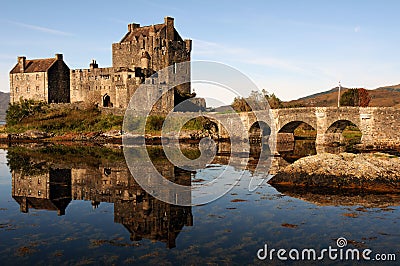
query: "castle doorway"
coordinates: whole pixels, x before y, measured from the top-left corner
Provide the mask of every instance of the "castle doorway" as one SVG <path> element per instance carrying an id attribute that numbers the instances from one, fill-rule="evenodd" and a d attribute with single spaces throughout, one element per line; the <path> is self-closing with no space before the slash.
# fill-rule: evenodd
<path id="1" fill-rule="evenodd" d="M 103 107 L 110 107 L 112 106 L 110 100 L 110 96 L 107 94 L 106 93 L 103 97 Z"/>

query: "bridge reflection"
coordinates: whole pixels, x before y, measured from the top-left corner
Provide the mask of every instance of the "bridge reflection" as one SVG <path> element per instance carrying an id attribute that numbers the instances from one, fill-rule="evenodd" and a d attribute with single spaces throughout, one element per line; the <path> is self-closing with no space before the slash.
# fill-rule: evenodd
<path id="1" fill-rule="evenodd" d="M 19 205 L 21 212 L 26 213 L 31 209 L 55 211 L 59 215 L 64 215 L 69 204 L 73 200 L 87 201 L 96 209 L 103 203 L 112 203 L 114 207 L 114 222 L 123 225 L 129 233 L 131 241 L 137 241 L 143 239 L 149 239 L 166 243 L 167 248 L 175 247 L 176 237 L 184 227 L 193 225 L 192 207 L 178 206 L 160 201 L 149 194 L 138 185 L 127 166 L 121 149 L 93 147 L 70 147 L 49 145 L 30 148 L 24 147 L 10 147 L 7 156 L 9 166 L 12 172 L 12 196 Z M 246 170 L 253 174 L 261 162 L 267 166 L 270 171 L 263 174 L 273 174 L 297 159 L 315 153 L 315 142 L 311 140 L 297 140 L 291 143 L 277 145 L 280 155 L 276 157 L 265 143 L 254 142 L 250 147 L 250 154 L 230 154 L 231 147 L 229 142 L 223 142 L 217 143 L 217 152 L 212 164 L 230 165 L 238 170 Z M 176 183 L 190 187 L 196 172 L 181 169 L 169 162 L 163 153 L 161 146 L 149 146 L 147 150 L 152 161 L 158 171 L 166 178 Z M 182 145 L 184 155 L 195 158 L 199 153 L 197 144 Z"/>

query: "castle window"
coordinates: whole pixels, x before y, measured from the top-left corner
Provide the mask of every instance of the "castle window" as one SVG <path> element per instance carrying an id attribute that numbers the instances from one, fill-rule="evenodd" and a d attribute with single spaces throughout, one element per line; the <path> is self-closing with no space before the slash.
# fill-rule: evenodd
<path id="1" fill-rule="evenodd" d="M 36 74 L 36 80 L 39 80 L 39 74 Z"/>
<path id="2" fill-rule="evenodd" d="M 36 92 L 39 92 L 39 86 L 36 86 Z"/>
<path id="3" fill-rule="evenodd" d="M 29 93 L 30 92 L 30 88 L 28 86 L 26 91 Z"/>
<path id="4" fill-rule="evenodd" d="M 18 82 L 19 78 L 18 75 L 17 74 L 15 78 Z"/>
<path id="5" fill-rule="evenodd" d="M 41 190 L 38 190 L 38 196 L 41 196 L 42 192 L 41 194 Z"/>
<path id="6" fill-rule="evenodd" d="M 20 92 L 19 91 L 18 87 L 16 87 L 15 90 L 16 93 Z"/>

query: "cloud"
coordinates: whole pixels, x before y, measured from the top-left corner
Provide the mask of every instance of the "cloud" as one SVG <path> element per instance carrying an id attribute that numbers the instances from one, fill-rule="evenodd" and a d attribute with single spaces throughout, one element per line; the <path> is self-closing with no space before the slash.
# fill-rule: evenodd
<path id="1" fill-rule="evenodd" d="M 192 38 L 193 42 L 193 49 L 196 55 L 205 55 L 210 56 L 210 55 L 214 56 L 225 55 L 239 55 L 240 57 L 240 54 L 248 53 L 249 50 L 243 48 L 231 46 L 213 42 L 197 39 Z"/>
<path id="2" fill-rule="evenodd" d="M 39 26 L 35 25 L 22 23 L 13 21 L 8 21 L 8 22 L 18 26 L 33 30 L 42 32 L 55 35 L 70 36 L 73 34 L 65 32 L 57 30 Z"/>
<path id="3" fill-rule="evenodd" d="M 300 65 L 285 59 L 267 56 L 268 55 L 261 55 L 255 51 L 248 49 L 213 42 L 196 39 L 193 39 L 193 48 L 195 56 L 211 56 L 216 59 L 220 60 L 223 59 L 227 59 L 231 61 L 253 65 L 262 66 L 281 69 L 288 71 L 300 73 L 305 74 L 310 74 Z"/>

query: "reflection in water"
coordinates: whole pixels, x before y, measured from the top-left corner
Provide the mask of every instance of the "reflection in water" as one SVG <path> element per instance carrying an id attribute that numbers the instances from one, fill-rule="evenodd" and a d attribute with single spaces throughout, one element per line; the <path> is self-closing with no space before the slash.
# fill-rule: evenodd
<path id="1" fill-rule="evenodd" d="M 9 152 L 9 158 L 19 158 L 25 165 L 29 165 L 29 169 L 10 161 L 12 176 L 12 196 L 20 206 L 21 212 L 28 212 L 29 208 L 57 211 L 58 215 L 64 215 L 68 204 L 73 200 L 80 200 L 91 201 L 93 208 L 97 208 L 102 202 L 114 203 L 114 221 L 123 225 L 129 231 L 131 240 L 137 241 L 143 238 L 165 242 L 168 248 L 175 248 L 175 239 L 184 226 L 192 226 L 193 222 L 191 207 L 176 206 L 159 201 L 144 191 L 135 181 L 122 158 L 114 158 L 114 163 L 103 162 L 95 152 L 90 158 L 86 158 L 94 165 L 88 165 L 83 162 L 79 163 L 69 162 L 67 158 L 62 162 L 57 162 L 52 159 L 52 154 L 30 151 L 13 147 Z M 191 172 L 178 169 L 168 162 L 165 158 L 161 158 L 159 153 L 153 151 L 152 155 L 157 155 L 157 168 L 163 173 L 166 178 L 185 185 L 190 185 L 191 177 Z M 55 164 L 64 168 L 54 168 Z"/>
<path id="2" fill-rule="evenodd" d="M 202 206 L 188 207 L 177 206 L 161 202 L 144 191 L 136 182 L 127 167 L 121 150 L 112 148 L 51 146 L 30 148 L 12 147 L 8 150 L 7 163 L 12 174 L 11 183 L 4 183 L 5 178 L 0 178 L 0 254 L 2 265 L 19 263 L 28 264 L 145 264 L 154 265 L 177 264 L 233 264 L 244 265 L 261 263 L 256 258 L 256 252 L 266 244 L 273 248 L 318 248 L 335 247 L 337 237 L 346 237 L 350 249 L 361 243 L 364 248 L 370 248 L 375 252 L 388 252 L 397 254 L 400 249 L 398 229 L 399 207 L 399 195 L 377 195 L 354 192 L 310 190 L 289 190 L 285 187 L 273 187 L 265 183 L 253 193 L 248 192 L 248 184 L 262 149 L 269 149 L 259 145 L 251 147 L 249 160 L 240 154 L 234 155 L 247 163 L 234 165 L 226 170 L 230 174 L 243 173 L 243 179 L 228 194 L 214 202 Z M 171 180 L 187 185 L 191 185 L 211 177 L 229 162 L 229 144 L 219 144 L 216 157 L 210 166 L 196 171 L 185 171 L 170 164 L 163 155 L 161 147 L 149 146 L 148 151 L 158 171 Z M 270 157 L 273 169 L 288 164 L 282 157 Z M 189 156 L 196 155 L 198 151 L 187 145 L 183 153 Z M 10 184 L 12 188 L 12 195 L 8 194 Z M 15 202 L 21 207 L 21 214 Z M 56 211 L 61 217 L 55 216 Z"/>
<path id="3" fill-rule="evenodd" d="M 291 197 L 300 199 L 314 204 L 320 206 L 356 206 L 356 205 L 368 208 L 385 208 L 389 206 L 400 206 L 400 194 L 395 194 L 373 193 L 360 190 L 354 190 L 350 189 L 346 190 L 340 190 L 316 188 L 293 187 L 274 185 L 275 188 L 280 192 Z"/>
<path id="4" fill-rule="evenodd" d="M 317 154 L 315 142 L 315 140 L 303 140 L 297 139 L 293 142 L 283 142 L 277 143 L 277 150 L 283 159 L 289 163 L 292 163 L 297 160 L 303 157 Z"/>
<path id="5" fill-rule="evenodd" d="M 41 169 L 43 173 L 39 174 L 27 174 L 23 171 L 19 169 L 12 170 L 12 196 L 19 203 L 21 212 L 28 213 L 29 208 L 51 210 L 57 211 L 58 215 L 64 215 L 66 208 L 71 201 L 71 169 L 48 169 L 48 171 L 44 171 Z"/>

